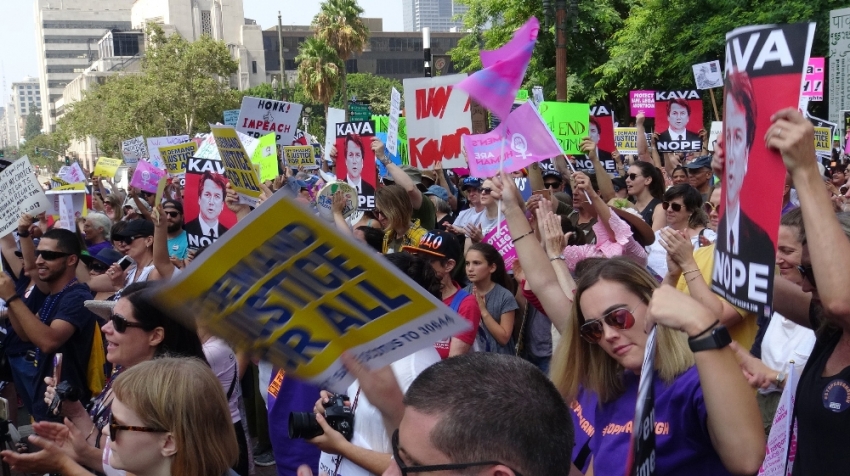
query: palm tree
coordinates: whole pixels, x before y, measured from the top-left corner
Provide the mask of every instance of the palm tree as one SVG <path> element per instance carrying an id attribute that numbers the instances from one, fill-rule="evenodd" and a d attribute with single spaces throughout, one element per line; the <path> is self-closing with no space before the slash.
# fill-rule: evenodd
<path id="1" fill-rule="evenodd" d="M 312 37 L 303 42 L 299 49 L 299 53 L 295 60 L 298 64 L 298 80 L 304 89 L 306 95 L 313 100 L 324 104 L 326 115 L 330 103 L 338 87 L 341 73 L 344 69 L 337 53 L 328 43 L 316 37 Z"/>
<path id="2" fill-rule="evenodd" d="M 320 11 L 314 19 L 313 24 L 317 36 L 327 42 L 337 53 L 343 64 L 341 79 L 342 97 L 345 104 L 348 100 L 347 91 L 345 62 L 350 59 L 352 55 L 361 53 L 369 37 L 369 30 L 363 22 L 360 16 L 364 11 L 358 4 L 356 0 L 326 0 L 320 6 Z"/>

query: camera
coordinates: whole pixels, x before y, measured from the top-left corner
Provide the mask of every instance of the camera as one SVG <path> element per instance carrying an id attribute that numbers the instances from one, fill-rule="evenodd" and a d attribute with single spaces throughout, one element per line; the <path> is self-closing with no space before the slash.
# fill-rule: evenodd
<path id="1" fill-rule="evenodd" d="M 326 403 L 322 403 L 325 410 L 325 419 L 332 428 L 339 432 L 349 441 L 353 438 L 353 434 L 354 416 L 350 408 L 344 404 L 350 399 L 347 395 L 333 394 Z M 289 418 L 289 437 L 293 439 L 297 438 L 310 439 L 323 434 L 323 430 L 316 420 L 316 415 L 308 412 L 291 412 Z"/>
<path id="2" fill-rule="evenodd" d="M 81 394 L 79 389 L 73 386 L 67 381 L 62 381 L 55 389 L 54 397 L 47 410 L 51 413 L 55 413 L 58 408 L 60 403 L 64 401 L 68 401 L 72 402 L 79 401 Z"/>

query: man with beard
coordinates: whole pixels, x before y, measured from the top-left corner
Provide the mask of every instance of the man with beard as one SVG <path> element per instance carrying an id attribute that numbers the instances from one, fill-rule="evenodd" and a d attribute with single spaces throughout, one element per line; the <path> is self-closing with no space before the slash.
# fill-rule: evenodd
<path id="1" fill-rule="evenodd" d="M 174 200 L 165 200 L 163 203 L 163 212 L 168 225 L 167 229 L 168 235 L 168 253 L 173 263 L 178 267 L 182 267 L 182 262 L 186 257 L 188 246 L 187 232 L 183 229 L 184 221 L 184 213 L 182 203 Z"/>
<path id="2" fill-rule="evenodd" d="M 0 298 L 6 300 L 10 321 L 17 334 L 22 340 L 32 342 L 36 347 L 35 365 L 38 369 L 34 396 L 44 395 L 46 388 L 45 377 L 54 377 L 54 356 L 59 353 L 63 355 L 60 379 L 79 391 L 83 403 L 90 398 L 87 382 L 87 369 L 96 322 L 95 316 L 83 306 L 84 301 L 90 300 L 92 295 L 89 287 L 75 278 L 76 268 L 81 256 L 80 242 L 74 233 L 63 229 L 53 229 L 43 235 L 35 252 L 36 272 L 31 274 L 37 286 L 49 295 L 37 313 L 33 313 L 16 293 L 14 283 L 5 273 L 0 273 Z M 34 398 L 32 415 L 37 422 L 49 418 L 47 405 L 42 398 Z"/>

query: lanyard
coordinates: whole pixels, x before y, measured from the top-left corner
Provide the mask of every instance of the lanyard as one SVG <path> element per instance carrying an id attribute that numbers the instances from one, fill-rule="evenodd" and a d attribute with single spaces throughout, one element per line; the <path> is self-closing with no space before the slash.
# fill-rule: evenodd
<path id="1" fill-rule="evenodd" d="M 38 317 L 43 324 L 47 325 L 48 316 L 50 316 L 56 304 L 67 290 L 77 283 L 77 278 L 73 278 L 58 294 L 48 296 L 39 312 Z M 40 348 L 36 347 L 36 356 L 33 364 L 37 367 L 40 360 L 41 352 Z M 56 382 L 57 386 L 60 382 Z"/>

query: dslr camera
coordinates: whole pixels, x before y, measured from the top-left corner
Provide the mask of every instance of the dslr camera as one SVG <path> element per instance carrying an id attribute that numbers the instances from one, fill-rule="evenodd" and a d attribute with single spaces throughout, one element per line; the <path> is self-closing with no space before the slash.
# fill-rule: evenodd
<path id="1" fill-rule="evenodd" d="M 81 396 L 81 392 L 78 388 L 74 387 L 67 381 L 62 381 L 55 389 L 54 397 L 48 408 L 49 413 L 56 413 L 57 410 L 61 402 L 66 401 L 74 402 L 79 400 Z"/>
<path id="2" fill-rule="evenodd" d="M 350 407 L 346 406 L 345 402 L 349 401 L 348 395 L 332 394 L 327 402 L 323 403 L 325 410 L 325 418 L 328 424 L 334 429 L 339 432 L 350 442 L 353 435 L 354 416 Z M 300 438 L 305 439 L 311 439 L 324 433 L 317 421 L 315 413 L 305 412 L 290 412 L 288 430 L 290 439 Z"/>

